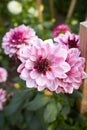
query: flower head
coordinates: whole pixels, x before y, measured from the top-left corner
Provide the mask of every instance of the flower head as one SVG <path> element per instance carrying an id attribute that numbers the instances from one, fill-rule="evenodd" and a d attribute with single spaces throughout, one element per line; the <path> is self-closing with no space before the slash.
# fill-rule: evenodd
<path id="1" fill-rule="evenodd" d="M 7 7 L 9 11 L 10 13 L 11 11 L 11 13 L 16 15 L 21 13 L 22 11 L 22 4 L 20 2 L 16 1 L 10 1 L 7 5 Z"/>
<path id="2" fill-rule="evenodd" d="M 80 86 L 82 82 L 82 79 L 87 78 L 87 75 L 84 71 L 85 63 L 85 59 L 82 57 L 80 57 L 80 53 L 78 49 L 77 48 L 73 48 L 68 50 L 68 55 L 66 60 L 69 65 L 70 65 L 71 69 L 66 73 L 67 77 L 63 79 L 62 77 L 59 81 L 59 78 L 58 81 L 59 85 L 56 91 L 57 92 L 72 93 L 74 89 L 79 89 Z"/>
<path id="3" fill-rule="evenodd" d="M 23 25 L 21 25 L 13 29 L 10 29 L 10 31 L 6 33 L 4 37 L 3 38 L 2 48 L 4 49 L 5 53 L 9 55 L 11 57 L 16 55 L 17 57 L 18 53 L 18 50 L 19 52 L 20 48 L 26 45 L 29 45 L 34 43 L 36 38 L 38 37 L 35 35 L 35 31 L 31 28 L 27 26 Z"/>
<path id="4" fill-rule="evenodd" d="M 6 100 L 6 91 L 2 89 L 0 89 L 0 110 L 3 110 L 3 106 Z"/>
<path id="5" fill-rule="evenodd" d="M 33 17 L 37 17 L 38 15 L 38 10 L 32 7 L 31 6 L 28 10 L 29 16 Z"/>
<path id="6" fill-rule="evenodd" d="M 57 37 L 53 39 L 57 42 L 65 45 L 69 48 L 79 48 L 79 40 L 80 42 L 79 36 L 73 33 L 72 34 L 69 32 L 64 33 L 66 34 L 61 34 Z"/>
<path id="7" fill-rule="evenodd" d="M 66 62 L 65 61 L 67 57 L 67 50 L 63 48 L 61 47 L 63 46 L 57 45 L 55 46 L 52 41 L 53 40 L 46 40 L 44 41 L 39 41 L 41 42 L 41 46 L 40 43 L 36 46 L 32 46 L 30 50 L 28 49 L 30 48 L 24 48 L 24 50 L 22 50 L 22 59 L 24 55 L 24 59 L 26 56 L 26 58 L 18 68 L 18 72 L 20 73 L 20 77 L 24 80 L 26 81 L 27 88 L 28 87 L 35 87 L 40 91 L 46 88 L 50 90 L 51 91 L 55 91 L 58 85 L 57 78 L 66 78 L 66 74 L 64 74 L 70 70 L 70 67 L 68 63 Z"/>
<path id="8" fill-rule="evenodd" d="M 7 79 L 7 74 L 8 76 L 7 71 L 5 68 L 0 67 L 0 83 L 3 82 L 5 82 Z"/>
<path id="9" fill-rule="evenodd" d="M 59 34 L 63 33 L 63 34 L 67 32 L 65 31 L 70 31 L 70 29 L 68 25 L 62 24 L 60 25 L 59 25 L 55 28 L 54 28 L 53 32 L 53 36 L 54 38 L 58 36 Z"/>

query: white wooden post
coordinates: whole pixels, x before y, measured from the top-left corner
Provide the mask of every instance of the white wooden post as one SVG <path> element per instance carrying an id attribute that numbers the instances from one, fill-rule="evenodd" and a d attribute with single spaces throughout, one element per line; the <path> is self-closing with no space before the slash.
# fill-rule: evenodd
<path id="1" fill-rule="evenodd" d="M 81 56 L 85 57 L 86 59 L 86 64 L 85 71 L 87 74 L 87 21 L 83 22 L 81 22 L 80 25 L 80 44 Z M 80 107 L 80 113 L 82 114 L 86 112 L 87 112 L 87 80 L 86 78 L 83 82 L 81 89 L 83 94 L 83 96 L 81 100 L 79 105 L 80 105 L 79 109 Z"/>

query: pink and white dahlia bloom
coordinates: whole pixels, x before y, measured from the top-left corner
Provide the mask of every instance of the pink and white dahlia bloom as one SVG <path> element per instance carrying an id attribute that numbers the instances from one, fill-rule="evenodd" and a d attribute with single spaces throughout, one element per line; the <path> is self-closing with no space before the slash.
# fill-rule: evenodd
<path id="1" fill-rule="evenodd" d="M 70 31 L 70 29 L 68 25 L 62 24 L 60 25 L 58 25 L 58 26 L 54 28 L 53 32 L 53 36 L 54 38 L 58 36 L 58 35 L 63 33 L 64 34 L 68 31 Z"/>
<path id="2" fill-rule="evenodd" d="M 79 43 L 80 41 L 79 36 L 73 33 L 71 33 L 68 31 L 64 34 L 60 34 L 58 37 L 54 38 L 54 41 L 59 43 L 62 44 L 66 45 L 69 49 L 72 48 L 79 48 Z"/>
<path id="3" fill-rule="evenodd" d="M 9 55 L 10 57 L 15 56 L 19 55 L 17 54 L 20 48 L 26 45 L 30 45 L 35 43 L 35 41 L 37 38 L 36 34 L 35 36 L 35 31 L 31 28 L 29 26 L 21 25 L 20 26 L 13 28 L 15 29 L 10 29 L 10 31 L 6 33 L 4 37 L 3 38 L 2 47 L 4 50 L 5 54 Z"/>
<path id="4" fill-rule="evenodd" d="M 5 68 L 1 67 L 0 68 L 0 83 L 5 82 L 7 79 L 8 73 L 7 75 L 7 70 Z"/>
<path id="5" fill-rule="evenodd" d="M 43 45 L 40 43 L 43 43 L 41 39 L 39 38 L 37 38 L 35 42 L 36 43 L 31 46 L 25 46 L 21 47 L 19 51 L 18 52 L 18 58 L 21 62 L 25 62 L 28 58 L 30 54 L 30 49 L 32 53 L 33 49 L 32 51 L 32 46 L 41 47 Z"/>
<path id="6" fill-rule="evenodd" d="M 31 88 L 34 87 L 38 89 L 40 91 L 46 88 L 50 90 L 50 91 L 54 91 L 56 90 L 58 86 L 58 82 L 57 78 L 65 78 L 67 77 L 66 73 L 70 70 L 70 65 L 65 61 L 67 57 L 67 50 L 61 46 L 59 44 L 55 46 L 53 43 L 53 42 L 50 38 L 49 40 L 41 41 L 41 46 L 39 42 L 39 46 L 32 46 L 29 50 L 28 46 L 27 48 L 24 48 L 24 52 L 22 49 L 22 59 L 24 54 L 24 59 L 26 56 L 26 58 L 18 68 L 18 70 L 17 70 L 20 74 L 21 79 L 25 80 L 26 82 L 27 87 Z"/>
<path id="7" fill-rule="evenodd" d="M 69 65 L 70 65 L 71 69 L 66 73 L 67 77 L 66 78 L 62 78 L 59 80 L 58 78 L 58 81 L 59 85 L 56 91 L 57 93 L 61 92 L 68 93 L 72 93 L 74 89 L 79 89 L 79 88 L 82 83 L 82 79 L 87 78 L 87 74 L 84 72 L 85 62 L 85 58 L 81 57 L 80 56 L 80 52 L 77 48 L 73 48 L 68 50 L 68 55 L 66 60 Z"/>
<path id="8" fill-rule="evenodd" d="M 0 110 L 3 110 L 3 106 L 6 100 L 6 91 L 1 88 L 0 91 Z"/>

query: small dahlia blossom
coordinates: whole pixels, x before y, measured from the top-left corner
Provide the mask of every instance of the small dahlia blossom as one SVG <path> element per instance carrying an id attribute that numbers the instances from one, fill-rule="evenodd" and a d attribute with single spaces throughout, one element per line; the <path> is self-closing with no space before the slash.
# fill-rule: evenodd
<path id="1" fill-rule="evenodd" d="M 13 0 L 14 1 L 10 1 L 7 5 L 7 7 L 9 11 L 10 12 L 15 15 L 17 15 L 21 13 L 22 11 L 22 4 L 20 2 Z"/>
<path id="2" fill-rule="evenodd" d="M 58 37 L 54 38 L 55 39 L 53 40 L 57 42 L 65 45 L 69 48 L 79 48 L 79 43 L 80 41 L 79 36 L 73 33 L 71 33 L 68 31 L 64 34 L 60 34 Z"/>
<path id="3" fill-rule="evenodd" d="M 7 71 L 5 68 L 4 68 L 0 67 L 0 83 L 5 82 L 7 79 L 7 74 L 8 76 Z"/>
<path id="4" fill-rule="evenodd" d="M 54 28 L 53 32 L 53 36 L 54 38 L 58 36 L 59 34 L 63 33 L 63 34 L 67 32 L 68 31 L 70 31 L 70 29 L 68 25 L 62 24 L 60 25 L 58 25 L 58 26 Z"/>
<path id="5" fill-rule="evenodd" d="M 58 81 L 59 85 L 56 91 L 57 93 L 61 92 L 68 93 L 72 93 L 74 89 L 79 89 L 79 88 L 82 83 L 82 79 L 87 78 L 87 75 L 84 71 L 85 63 L 85 59 L 82 57 L 80 57 L 80 52 L 77 48 L 73 48 L 68 50 L 68 55 L 66 60 L 69 65 L 70 65 L 71 69 L 66 73 L 67 77 L 66 78 L 62 78 L 59 80 L 58 78 Z"/>
<path id="6" fill-rule="evenodd" d="M 6 91 L 2 89 L 0 89 L 0 110 L 3 110 L 3 106 L 6 100 Z"/>
<path id="7" fill-rule="evenodd" d="M 4 49 L 5 54 L 9 55 L 10 57 L 15 56 L 19 55 L 18 54 L 19 49 L 24 46 L 26 45 L 30 45 L 34 43 L 37 38 L 36 34 L 35 36 L 35 31 L 31 28 L 29 26 L 21 25 L 20 26 L 13 28 L 15 29 L 10 29 L 10 31 L 6 33 L 4 37 L 3 38 L 2 48 Z"/>
<path id="8" fill-rule="evenodd" d="M 34 87 L 36 88 L 40 91 L 46 88 L 50 90 L 51 91 L 55 91 L 57 89 L 58 83 L 57 78 L 65 78 L 67 77 L 66 73 L 70 70 L 70 67 L 68 63 L 66 62 L 65 61 L 67 57 L 67 50 L 61 47 L 60 47 L 59 43 L 56 47 L 53 43 L 52 40 L 48 39 L 50 40 L 41 41 L 41 46 L 32 46 L 30 50 L 28 51 L 29 48 L 24 48 L 24 52 L 22 49 L 22 57 L 26 57 L 26 58 L 18 68 L 18 72 L 20 73 L 20 78 L 26 81 L 27 88 L 28 87 L 30 88 Z"/>

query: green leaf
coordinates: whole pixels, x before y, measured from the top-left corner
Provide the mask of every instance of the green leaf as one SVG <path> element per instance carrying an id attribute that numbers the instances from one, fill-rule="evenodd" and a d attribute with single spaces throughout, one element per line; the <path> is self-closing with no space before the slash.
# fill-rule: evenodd
<path id="1" fill-rule="evenodd" d="M 74 90 L 73 94 L 71 95 L 75 98 L 80 98 L 81 99 L 83 97 L 82 92 L 78 91 L 79 90 Z"/>
<path id="2" fill-rule="evenodd" d="M 8 122 L 10 122 L 11 125 L 15 125 L 21 128 L 23 123 L 23 116 L 21 112 L 18 111 L 12 115 L 9 116 L 9 118 L 7 118 Z"/>
<path id="3" fill-rule="evenodd" d="M 3 112 L 0 112 L 0 126 L 1 128 L 4 124 L 5 120 L 4 121 L 4 116 Z"/>
<path id="4" fill-rule="evenodd" d="M 24 102 L 27 100 L 28 97 L 28 100 L 32 97 L 34 93 L 31 91 L 27 89 L 23 90 L 25 89 L 21 90 L 20 90 L 16 92 L 15 93 L 10 103 L 6 106 L 4 110 L 7 117 L 8 116 L 9 116 L 13 114 L 19 110 L 20 108 L 20 111 L 23 107 Z"/>
<path id="5" fill-rule="evenodd" d="M 70 110 L 70 106 L 68 104 L 64 106 L 61 112 L 63 116 L 67 116 L 69 114 Z"/>
<path id="6" fill-rule="evenodd" d="M 36 111 L 27 111 L 26 109 L 25 113 L 24 117 L 25 115 L 25 120 L 27 128 L 26 130 L 46 130 L 43 128 L 43 124 L 45 128 L 44 122 L 40 121 L 42 120 L 42 112 L 40 116 L 39 113 Z M 43 110 L 41 109 L 37 111 Z M 33 122 L 33 126 L 32 124 Z"/>
<path id="7" fill-rule="evenodd" d="M 62 104 L 58 102 L 57 105 L 57 112 L 59 113 L 60 112 L 62 108 Z"/>
<path id="8" fill-rule="evenodd" d="M 57 114 L 57 106 L 55 102 L 53 102 L 49 103 L 46 107 L 46 108 L 44 112 L 44 118 L 47 123 L 50 123 L 56 120 Z"/>
<path id="9" fill-rule="evenodd" d="M 39 109 L 47 104 L 50 99 L 50 97 L 46 97 L 46 96 L 40 93 L 38 94 L 37 94 L 33 100 L 25 105 L 25 108 L 26 106 L 27 110 L 36 111 L 38 109 Z"/>

